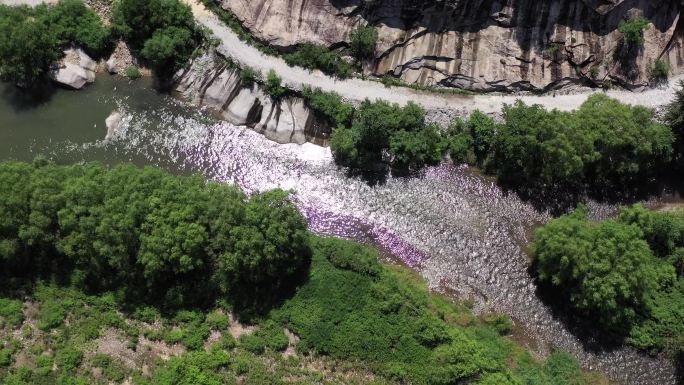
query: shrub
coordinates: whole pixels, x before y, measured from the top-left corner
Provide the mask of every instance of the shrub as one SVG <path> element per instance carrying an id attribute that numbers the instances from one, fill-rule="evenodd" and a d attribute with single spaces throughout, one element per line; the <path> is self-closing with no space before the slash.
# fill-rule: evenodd
<path id="1" fill-rule="evenodd" d="M 38 320 L 36 325 L 38 329 L 45 331 L 56 328 L 62 325 L 66 317 L 66 312 L 64 308 L 58 303 L 53 301 L 43 304 L 41 307 Z"/>
<path id="2" fill-rule="evenodd" d="M 240 72 L 241 83 L 243 87 L 248 87 L 246 88 L 252 87 L 253 84 L 257 83 L 261 80 L 261 76 L 260 72 L 251 67 L 247 66 L 242 68 Z"/>
<path id="3" fill-rule="evenodd" d="M 249 352 L 255 354 L 259 355 L 265 352 L 266 345 L 266 341 L 261 336 L 253 334 L 246 334 L 239 337 L 239 346 Z"/>
<path id="4" fill-rule="evenodd" d="M 284 332 L 283 327 L 272 321 L 267 321 L 256 331 L 255 336 L 262 338 L 264 343 L 264 346 L 274 351 L 284 351 L 288 346 L 289 342 L 287 337 Z"/>
<path id="5" fill-rule="evenodd" d="M 223 331 L 228 328 L 229 324 L 229 318 L 227 315 L 217 312 L 212 312 L 207 315 L 206 320 L 207 325 L 212 329 L 215 330 Z"/>
<path id="6" fill-rule="evenodd" d="M 62 55 L 57 37 L 51 32 L 49 26 L 40 19 L 36 19 L 34 13 L 25 7 L 16 8 L 0 4 L 0 79 L 23 85 L 30 85 L 47 73 L 49 65 Z"/>
<path id="7" fill-rule="evenodd" d="M 277 100 L 283 97 L 288 90 L 282 86 L 282 79 L 277 75 L 275 71 L 271 69 L 268 73 L 266 81 L 264 86 L 265 86 L 266 91 L 273 99 Z"/>
<path id="8" fill-rule="evenodd" d="M 342 78 L 346 78 L 350 77 L 353 71 L 351 66 L 341 57 L 339 53 L 330 50 L 322 46 L 311 44 L 303 44 L 293 52 L 287 54 L 283 57 L 290 66 L 298 66 L 310 69 L 319 69 L 324 73 Z"/>
<path id="9" fill-rule="evenodd" d="M 335 127 L 347 127 L 351 122 L 354 111 L 353 104 L 343 102 L 341 96 L 333 92 L 324 92 L 318 88 L 312 89 L 306 85 L 302 91 L 303 96 L 308 106 L 314 111 L 322 116 Z"/>
<path id="10" fill-rule="evenodd" d="M 359 60 L 367 59 L 373 57 L 375 53 L 375 48 L 377 43 L 378 35 L 377 30 L 372 26 L 358 26 L 351 32 L 350 41 L 350 47 L 352 55 Z"/>
<path id="11" fill-rule="evenodd" d="M 126 76 L 130 79 L 134 80 L 139 78 L 142 76 L 138 68 L 134 66 L 131 66 L 126 69 Z"/>
<path id="12" fill-rule="evenodd" d="M 624 35 L 625 41 L 628 47 L 632 47 L 639 48 L 643 47 L 644 43 L 644 39 L 643 35 L 644 31 L 650 23 L 648 20 L 642 17 L 637 17 L 630 19 L 621 21 L 618 26 L 618 30 Z"/>
<path id="13" fill-rule="evenodd" d="M 10 349 L 4 348 L 0 350 L 0 367 L 7 367 L 11 365 L 13 361 L 12 355 L 13 353 Z"/>
<path id="14" fill-rule="evenodd" d="M 126 40 L 131 46 L 136 51 L 151 64 L 160 76 L 169 76 L 184 65 L 190 58 L 199 38 L 190 7 L 177 0 L 122 0 L 114 6 L 112 13 L 113 28 L 116 34 Z"/>
<path id="15" fill-rule="evenodd" d="M 72 347 L 65 347 L 56 352 L 56 362 L 58 367 L 63 371 L 70 372 L 74 370 L 79 367 L 82 361 L 83 357 L 83 353 L 79 350 Z"/>
<path id="16" fill-rule="evenodd" d="M 23 305 L 22 301 L 3 298 L 0 298 L 0 316 L 6 325 L 7 325 L 11 328 L 18 328 L 22 324 L 24 319 L 23 310 Z"/>
<path id="17" fill-rule="evenodd" d="M 649 69 L 649 78 L 653 81 L 657 82 L 666 81 L 668 77 L 669 73 L 669 66 L 666 62 L 661 59 L 657 59 Z"/>
<path id="18" fill-rule="evenodd" d="M 590 68 L 588 73 L 590 78 L 594 80 L 596 80 L 599 74 L 599 66 L 597 65 L 592 65 Z"/>

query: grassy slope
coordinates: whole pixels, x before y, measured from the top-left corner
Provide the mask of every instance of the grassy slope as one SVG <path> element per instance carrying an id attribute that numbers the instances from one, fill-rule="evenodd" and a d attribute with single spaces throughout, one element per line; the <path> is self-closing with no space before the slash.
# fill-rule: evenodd
<path id="1" fill-rule="evenodd" d="M 227 317 L 228 303 L 212 311 L 184 311 L 163 315 L 153 308 L 123 309 L 112 294 L 89 295 L 67 287 L 39 283 L 23 296 L 5 294 L 0 301 L 0 342 L 0 384 L 93 384 L 120 383 L 129 378 L 136 384 L 181 385 L 314 383 L 379 384 L 403 382 L 443 384 L 473 381 L 483 384 L 596 384 L 598 380 L 580 371 L 575 361 L 564 354 L 554 354 L 545 363 L 537 362 L 523 348 L 498 334 L 507 330 L 505 319 L 494 316 L 489 323 L 481 322 L 465 307 L 453 304 L 444 298 L 430 294 L 417 276 L 404 268 L 378 265 L 375 250 L 345 241 L 314 238 L 315 252 L 309 279 L 292 298 L 260 320 L 253 333 L 239 336 L 243 327 Z M 294 339 L 285 336 L 283 325 L 299 337 L 294 353 Z"/>

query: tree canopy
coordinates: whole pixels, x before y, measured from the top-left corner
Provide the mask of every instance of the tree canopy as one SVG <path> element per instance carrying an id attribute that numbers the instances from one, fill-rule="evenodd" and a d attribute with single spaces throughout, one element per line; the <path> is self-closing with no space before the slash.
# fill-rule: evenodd
<path id="1" fill-rule="evenodd" d="M 181 67 L 188 61 L 200 38 L 191 10 L 187 5 L 178 0 L 122 0 L 114 6 L 112 19 L 114 31 L 128 42 L 134 50 L 150 63 L 160 76 L 168 76 Z"/>
<path id="2" fill-rule="evenodd" d="M 62 56 L 62 48 L 71 43 L 78 44 L 91 54 L 97 56 L 105 50 L 110 42 L 110 30 L 102 24 L 95 12 L 85 6 L 81 0 L 62 0 L 55 5 L 49 6 L 44 4 L 31 8 L 26 6 L 12 7 L 0 4 L 0 79 L 28 86 L 46 74 L 50 65 Z"/>
<path id="3" fill-rule="evenodd" d="M 120 166 L 110 169 L 98 164 L 63 167 L 51 165 L 35 166 L 23 163 L 1 163 L 0 168 L 0 208 L 2 215 L 0 226 L 0 264 L 5 270 L 29 274 L 62 274 L 83 287 L 94 290 L 118 290 L 132 298 L 142 298 L 169 306 L 207 303 L 222 293 L 231 293 L 238 302 L 242 293 L 251 300 L 270 300 L 256 295 L 277 295 L 278 289 L 287 285 L 308 266 L 309 252 L 306 222 L 289 201 L 285 192 L 275 191 L 258 194 L 249 199 L 234 187 L 210 182 L 201 177 L 175 177 L 151 168 L 139 169 L 132 166 Z"/>
<path id="4" fill-rule="evenodd" d="M 618 219 L 593 223 L 588 220 L 586 208 L 581 207 L 571 214 L 553 220 L 536 231 L 533 246 L 539 280 L 559 288 L 574 308 L 598 321 L 604 329 L 630 336 L 630 341 L 640 347 L 653 350 L 665 350 L 673 354 L 681 354 L 684 337 L 684 272 L 683 268 L 684 244 L 684 212 L 652 212 L 639 205 L 621 209 Z"/>

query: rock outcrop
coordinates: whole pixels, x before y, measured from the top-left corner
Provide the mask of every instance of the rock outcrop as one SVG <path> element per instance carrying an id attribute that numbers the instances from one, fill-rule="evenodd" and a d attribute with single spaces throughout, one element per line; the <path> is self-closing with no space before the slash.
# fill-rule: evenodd
<path id="1" fill-rule="evenodd" d="M 176 91 L 193 104 L 210 108 L 230 123 L 247 126 L 279 143 L 294 143 L 301 144 L 308 141 L 320 144 L 327 142 L 331 129 L 307 107 L 303 99 L 291 96 L 275 101 L 256 83 L 245 87 L 240 78 L 240 71 L 215 52 L 209 52 L 193 60 L 187 68 L 176 75 Z"/>
<path id="2" fill-rule="evenodd" d="M 673 72 L 679 72 L 684 64 L 684 22 L 680 22 L 682 0 L 349 0 L 265 0 L 243 1 L 221 0 L 222 6 L 233 13 L 258 39 L 283 48 L 309 42 L 335 47 L 347 44 L 353 28 L 360 24 L 373 24 L 379 32 L 376 60 L 366 69 L 377 75 L 392 74 L 408 82 L 449 86 L 481 91 L 538 91 L 562 88 L 571 85 L 599 85 L 606 79 L 631 89 L 648 85 L 650 80 L 650 70 L 658 59 L 665 61 Z M 617 30 L 620 21 L 642 16 L 651 23 L 644 33 L 645 44 L 642 49 L 627 51 L 624 47 L 624 36 Z"/>
<path id="3" fill-rule="evenodd" d="M 95 81 L 95 75 L 97 68 L 97 63 L 79 48 L 70 48 L 64 51 L 65 56 L 60 63 L 56 64 L 50 73 L 51 79 L 58 84 L 73 89 L 81 89 L 87 84 Z"/>

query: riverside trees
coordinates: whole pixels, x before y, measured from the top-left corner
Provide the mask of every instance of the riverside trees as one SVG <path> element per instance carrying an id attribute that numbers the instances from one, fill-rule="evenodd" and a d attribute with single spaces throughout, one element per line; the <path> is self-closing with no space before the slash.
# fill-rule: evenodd
<path id="1" fill-rule="evenodd" d="M 99 17 L 79 0 L 62 0 L 54 6 L 40 5 L 34 8 L 25 6 L 15 7 L 0 5 L 0 79 L 27 86 L 39 79 L 46 73 L 50 64 L 62 56 L 62 48 L 71 43 L 78 44 L 91 54 L 97 56 L 106 49 L 110 41 L 110 30 L 101 23 Z"/>
<path id="2" fill-rule="evenodd" d="M 22 163 L 2 163 L 0 167 L 2 221 L 0 225 L 0 263 L 5 274 L 62 276 L 82 287 L 93 290 L 115 290 L 130 298 L 144 299 L 166 306 L 210 304 L 217 296 L 231 294 L 237 303 L 246 298 L 267 302 L 308 266 L 309 256 L 308 235 L 304 219 L 288 201 L 286 192 L 272 191 L 248 199 L 234 187 L 208 182 L 200 177 L 174 177 L 155 169 L 121 166 L 109 169 L 97 164 L 65 167 L 40 164 L 36 166 Z"/>
<path id="3" fill-rule="evenodd" d="M 586 209 L 581 206 L 573 213 L 554 220 L 537 230 L 532 248 L 536 259 L 539 279 L 559 288 L 572 306 L 583 314 L 593 317 L 605 330 L 629 336 L 629 341 L 639 347 L 655 351 L 663 350 L 675 356 L 684 353 L 684 218 L 684 212 L 652 212 L 639 205 L 622 209 L 618 219 L 593 223 L 588 220 Z"/>

